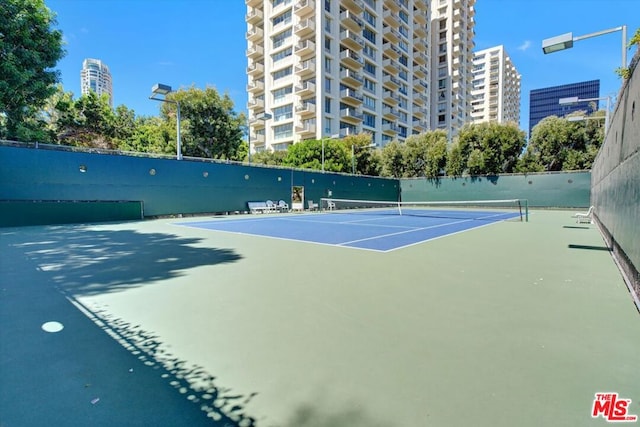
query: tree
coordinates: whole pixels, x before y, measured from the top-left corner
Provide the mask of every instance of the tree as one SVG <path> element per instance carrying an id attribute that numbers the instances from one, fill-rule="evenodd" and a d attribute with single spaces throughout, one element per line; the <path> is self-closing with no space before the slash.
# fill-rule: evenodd
<path id="1" fill-rule="evenodd" d="M 264 151 L 258 152 L 252 155 L 252 162 L 254 163 L 275 166 L 280 166 L 283 164 L 284 160 L 287 155 L 287 151 L 282 150 L 272 151 L 268 151 Z"/>
<path id="2" fill-rule="evenodd" d="M 525 133 L 519 129 L 515 123 L 502 124 L 492 122 L 488 123 L 470 124 L 463 127 L 460 131 L 456 141 L 450 149 L 447 170 L 449 174 L 456 176 L 467 174 L 473 175 L 488 174 L 511 173 L 515 171 L 519 158 L 526 143 Z"/>
<path id="3" fill-rule="evenodd" d="M 56 89 L 54 85 L 59 79 L 58 72 L 53 70 L 58 61 L 64 54 L 62 47 L 62 33 L 52 28 L 55 23 L 54 15 L 45 5 L 43 0 L 3 0 L 0 9 L 0 113 L 4 115 L 5 137 L 15 139 L 33 138 L 25 129 L 30 129 L 29 119 L 43 126 L 45 122 L 38 122 L 36 117 L 40 109 Z"/>
<path id="4" fill-rule="evenodd" d="M 384 146 L 381 151 L 381 170 L 382 176 L 397 178 L 400 178 L 404 176 L 405 171 L 404 152 L 403 147 L 396 139 L 390 143 Z"/>
<path id="5" fill-rule="evenodd" d="M 238 151 L 242 143 L 243 131 L 246 121 L 244 115 L 233 111 L 233 102 L 228 94 L 220 95 L 214 87 L 208 87 L 204 90 L 193 87 L 185 90 L 181 90 L 167 95 L 167 100 L 180 102 L 181 115 L 182 151 L 185 156 L 201 157 L 221 159 L 234 159 L 238 157 Z M 161 114 L 164 119 L 176 125 L 177 108 L 175 103 L 166 102 L 161 105 Z"/>
<path id="6" fill-rule="evenodd" d="M 346 170 L 342 170 L 342 172 L 354 172 L 358 174 L 372 175 L 376 175 L 377 166 L 374 162 L 375 157 L 373 155 L 371 134 L 366 132 L 358 134 L 346 136 L 340 140 L 345 146 L 346 150 L 350 151 L 350 165 Z"/>
<path id="7" fill-rule="evenodd" d="M 89 92 L 74 101 L 71 93 L 56 94 L 55 113 L 50 116 L 55 120 L 51 124 L 54 129 L 60 143 L 66 145 L 110 149 L 117 148 L 116 137 L 116 116 L 111 108 L 106 94 L 99 96 L 94 92 Z"/>
<path id="8" fill-rule="evenodd" d="M 134 130 L 131 137 L 119 141 L 119 149 L 123 151 L 127 151 L 151 153 L 171 155 L 175 156 L 176 150 L 175 127 L 165 120 L 158 117 L 140 117 L 135 119 Z"/>
<path id="9" fill-rule="evenodd" d="M 405 165 L 404 176 L 409 177 L 426 177 L 433 178 L 438 177 L 446 165 L 447 151 L 447 135 L 445 131 L 441 130 L 437 130 L 409 136 L 405 141 L 403 157 Z"/>
<path id="10" fill-rule="evenodd" d="M 589 116 L 585 116 L 585 120 L 579 121 L 569 121 L 568 119 L 551 116 L 544 119 L 534 127 L 527 150 L 519 167 L 521 171 L 527 172 L 524 164 L 525 158 L 529 165 L 534 165 L 545 171 L 576 170 L 589 169 L 592 164 L 604 138 L 603 122 L 605 113 L 600 110 Z M 584 116 L 584 112 L 577 112 L 569 116 Z"/>
<path id="11" fill-rule="evenodd" d="M 289 146 L 282 164 L 286 166 L 320 170 L 322 169 L 322 140 L 306 140 Z M 338 172 L 346 172 L 351 170 L 351 150 L 347 148 L 346 144 L 341 141 L 326 139 L 324 141 L 325 162 L 324 167 L 325 171 Z"/>

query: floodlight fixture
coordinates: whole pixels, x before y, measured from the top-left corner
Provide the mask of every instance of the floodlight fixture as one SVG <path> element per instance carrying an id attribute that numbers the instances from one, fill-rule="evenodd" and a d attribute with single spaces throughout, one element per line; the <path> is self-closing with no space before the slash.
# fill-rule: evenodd
<path id="1" fill-rule="evenodd" d="M 156 101 L 176 104 L 177 110 L 176 120 L 177 122 L 177 135 L 176 160 L 182 160 L 181 143 L 181 123 L 180 102 L 166 99 L 167 95 L 172 92 L 171 86 L 159 83 L 156 83 L 152 88 L 152 93 L 149 97 L 149 99 Z"/>
<path id="2" fill-rule="evenodd" d="M 552 53 L 563 50 L 568 49 L 573 47 L 574 42 L 618 31 L 622 31 L 622 68 L 627 67 L 627 52 L 626 54 L 627 46 L 627 28 L 626 24 L 621 26 L 592 33 L 581 36 L 574 37 L 571 32 L 542 40 L 542 47 L 544 54 Z"/>

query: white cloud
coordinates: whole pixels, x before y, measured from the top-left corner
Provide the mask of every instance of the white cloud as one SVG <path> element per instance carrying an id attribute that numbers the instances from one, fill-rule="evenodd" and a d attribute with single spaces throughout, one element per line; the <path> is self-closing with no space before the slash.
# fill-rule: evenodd
<path id="1" fill-rule="evenodd" d="M 522 51 L 526 51 L 531 45 L 531 41 L 527 40 L 520 45 L 517 49 Z"/>

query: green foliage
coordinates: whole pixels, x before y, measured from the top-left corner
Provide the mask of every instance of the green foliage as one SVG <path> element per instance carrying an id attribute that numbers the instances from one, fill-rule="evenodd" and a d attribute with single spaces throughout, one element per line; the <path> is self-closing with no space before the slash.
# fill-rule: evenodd
<path id="1" fill-rule="evenodd" d="M 192 87 L 188 89 L 169 94 L 167 100 L 180 102 L 181 117 L 182 149 L 184 156 L 203 157 L 221 159 L 236 159 L 242 142 L 243 131 L 246 121 L 244 116 L 233 111 L 233 102 L 228 94 L 220 95 L 214 87 L 208 87 L 203 90 Z M 166 120 L 176 125 L 177 108 L 175 103 L 163 103 L 161 109 L 161 115 Z"/>
<path id="2" fill-rule="evenodd" d="M 322 140 L 307 140 L 289 146 L 282 163 L 285 166 L 321 170 L 322 168 Z M 325 139 L 324 142 L 325 162 L 324 167 L 325 171 L 338 172 L 346 172 L 350 171 L 351 151 L 347 149 L 345 144 L 340 141 Z"/>
<path id="3" fill-rule="evenodd" d="M 346 170 L 342 170 L 342 172 L 355 172 L 356 174 L 375 175 L 379 167 L 375 162 L 378 158 L 373 155 L 374 150 L 371 146 L 372 142 L 371 135 L 367 132 L 358 134 L 346 136 L 340 140 L 350 154 L 350 165 Z"/>
<path id="4" fill-rule="evenodd" d="M 384 146 L 381 151 L 381 172 L 382 176 L 400 178 L 404 176 L 405 170 L 404 151 L 402 145 L 397 141 L 395 140 Z"/>
<path id="5" fill-rule="evenodd" d="M 449 175 L 460 176 L 465 174 L 476 175 L 489 175 L 514 172 L 518 163 L 518 159 L 526 143 L 526 134 L 518 128 L 515 123 L 500 124 L 492 122 L 467 125 L 460 130 L 456 142 L 450 147 L 446 170 Z"/>
<path id="6" fill-rule="evenodd" d="M 111 149 L 116 148 L 116 116 L 110 106 L 107 95 L 98 96 L 94 92 L 90 92 L 74 101 L 71 93 L 58 93 L 55 96 L 54 104 L 55 114 L 50 115 L 54 118 L 51 124 L 59 142 L 65 145 Z"/>
<path id="7" fill-rule="evenodd" d="M 282 166 L 287 155 L 287 151 L 281 150 L 276 151 L 263 151 L 256 153 L 252 155 L 252 163 L 262 164 L 266 165 L 277 166 Z"/>
<path id="8" fill-rule="evenodd" d="M 445 131 L 437 130 L 409 136 L 406 140 L 403 146 L 404 177 L 425 177 L 434 178 L 440 175 L 441 170 L 445 169 L 447 156 L 447 135 Z"/>
<path id="9" fill-rule="evenodd" d="M 38 112 L 51 94 L 55 92 L 55 84 L 59 79 L 58 73 L 52 70 L 64 53 L 62 46 L 62 33 L 52 28 L 55 23 L 54 15 L 45 5 L 43 0 L 3 0 L 0 9 L 0 114 L 5 115 L 2 132 L 4 137 L 21 140 L 32 140 L 48 134 L 45 128 L 45 122 L 38 117 Z"/>
<path id="10" fill-rule="evenodd" d="M 587 120 L 573 122 L 563 118 L 551 116 L 544 119 L 534 127 L 527 149 L 518 166 L 519 172 L 575 170 L 590 169 L 604 138 L 603 121 L 604 112 L 596 112 Z"/>

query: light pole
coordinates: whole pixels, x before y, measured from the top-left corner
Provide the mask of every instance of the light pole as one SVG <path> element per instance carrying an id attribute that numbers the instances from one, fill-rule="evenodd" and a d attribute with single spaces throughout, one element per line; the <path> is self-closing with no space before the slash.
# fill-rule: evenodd
<path id="1" fill-rule="evenodd" d="M 325 138 L 322 138 L 322 173 L 326 172 L 325 171 Z M 338 139 L 340 136 L 340 134 L 334 134 L 330 136 L 330 139 Z"/>
<path id="2" fill-rule="evenodd" d="M 622 69 L 627 66 L 626 48 L 627 50 L 627 28 L 626 24 L 621 26 L 588 34 L 582 36 L 574 37 L 571 32 L 546 39 L 542 43 L 542 47 L 544 54 L 547 54 L 567 49 L 572 48 L 574 42 L 618 31 L 622 31 Z"/>
<path id="3" fill-rule="evenodd" d="M 572 97 L 562 98 L 558 101 L 560 105 L 568 105 L 583 102 L 606 100 L 605 122 L 604 129 L 605 137 L 609 126 L 609 117 L 610 111 L 611 95 L 606 97 L 581 99 L 577 97 Z"/>
<path id="4" fill-rule="evenodd" d="M 181 121 L 180 104 L 178 101 L 174 101 L 166 99 L 167 95 L 172 92 L 171 86 L 166 85 L 158 83 L 152 87 L 152 94 L 149 99 L 157 101 L 176 104 L 177 110 L 177 137 L 176 160 L 182 160 L 181 145 Z"/>
<path id="5" fill-rule="evenodd" d="M 352 144 L 352 174 L 355 174 L 355 144 Z M 366 146 L 358 146 L 358 149 L 367 149 L 376 147 L 376 146 L 374 143 Z"/>
<path id="6" fill-rule="evenodd" d="M 273 117 L 272 116 L 272 115 L 268 113 L 264 112 L 259 114 L 252 120 L 247 119 L 248 139 L 248 163 L 251 164 L 251 124 L 256 122 L 259 121 L 265 122 Z"/>

